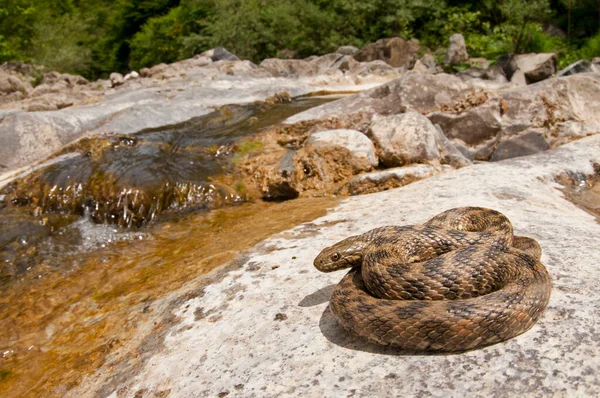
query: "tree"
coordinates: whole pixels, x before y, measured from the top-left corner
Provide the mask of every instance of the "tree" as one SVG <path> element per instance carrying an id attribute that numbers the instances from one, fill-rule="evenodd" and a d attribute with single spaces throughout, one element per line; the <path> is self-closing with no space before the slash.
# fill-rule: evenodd
<path id="1" fill-rule="evenodd" d="M 513 53 L 519 53 L 524 46 L 525 33 L 530 24 L 544 22 L 548 20 L 552 14 L 548 0 L 502 0 L 498 6 L 505 20 L 502 26 L 507 34 L 511 37 L 513 46 Z"/>

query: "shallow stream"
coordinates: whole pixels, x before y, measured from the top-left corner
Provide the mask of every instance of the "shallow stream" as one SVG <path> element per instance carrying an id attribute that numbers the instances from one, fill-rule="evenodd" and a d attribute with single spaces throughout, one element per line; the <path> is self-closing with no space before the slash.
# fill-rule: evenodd
<path id="1" fill-rule="evenodd" d="M 143 131 L 133 135 L 112 135 L 82 140 L 63 150 L 61 160 L 4 187 L 0 195 L 0 396 L 62 396 L 107 360 L 116 361 L 116 349 L 125 346 L 132 356 L 143 355 L 143 346 L 152 346 L 142 338 L 158 328 L 169 328 L 164 323 L 167 298 L 193 279 L 219 266 L 235 260 L 245 250 L 271 235 L 322 215 L 336 200 L 326 198 L 304 199 L 282 203 L 248 202 L 244 194 L 244 187 L 234 182 L 231 186 L 216 185 L 213 178 L 230 172 L 238 154 L 254 149 L 252 140 L 239 141 L 296 113 L 332 99 L 328 98 L 307 98 L 274 105 L 258 104 L 222 107 L 210 115 L 175 126 Z"/>

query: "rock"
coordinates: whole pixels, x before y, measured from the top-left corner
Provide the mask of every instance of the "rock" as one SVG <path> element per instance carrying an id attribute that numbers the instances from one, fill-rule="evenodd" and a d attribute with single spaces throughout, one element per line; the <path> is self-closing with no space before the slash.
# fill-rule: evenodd
<path id="1" fill-rule="evenodd" d="M 433 124 L 425 117 L 414 111 L 407 111 L 407 113 L 375 118 L 367 133 L 375 144 L 382 164 L 389 168 L 414 163 L 429 163 L 439 161 L 440 155 L 436 138 L 437 133 Z"/>
<path id="2" fill-rule="evenodd" d="M 517 157 L 529 155 L 547 150 L 550 148 L 550 147 L 543 134 L 537 131 L 527 131 L 525 133 L 500 141 L 490 160 L 493 161 L 497 161 Z"/>
<path id="3" fill-rule="evenodd" d="M 26 86 L 20 79 L 15 76 L 5 73 L 0 73 L 0 95 L 4 95 L 19 91 L 23 93 L 27 92 Z"/>
<path id="4" fill-rule="evenodd" d="M 552 147 L 556 147 L 574 140 L 600 133 L 600 124 L 586 123 L 572 120 L 556 124 L 552 133 Z"/>
<path id="5" fill-rule="evenodd" d="M 525 86 L 527 85 L 527 81 L 525 73 L 521 69 L 517 69 L 512 75 L 510 82 L 515 86 Z"/>
<path id="6" fill-rule="evenodd" d="M 458 114 L 446 112 L 435 112 L 431 113 L 427 116 L 431 122 L 440 126 L 449 139 L 458 139 L 470 146 L 477 146 L 494 137 L 501 131 L 502 127 L 500 111 L 500 105 L 498 100 L 490 100 L 481 105 L 467 110 Z"/>
<path id="7" fill-rule="evenodd" d="M 556 54 L 552 53 L 542 53 L 538 54 L 523 54 L 515 56 L 516 67 L 524 73 L 528 85 L 551 77 L 556 71 L 556 67 L 557 61 Z"/>
<path id="8" fill-rule="evenodd" d="M 424 55 L 423 55 L 420 60 L 427 68 L 432 69 L 436 68 L 437 64 L 437 63 L 434 56 L 432 54 L 428 53 Z"/>
<path id="9" fill-rule="evenodd" d="M 408 107 L 415 109 L 423 113 L 427 113 L 437 110 L 443 105 L 452 103 L 467 94 L 469 86 L 456 76 L 445 74 L 430 74 L 408 73 L 393 81 L 348 97 L 322 105 L 300 113 L 287 119 L 284 123 L 293 123 L 305 120 L 317 119 L 360 112 L 385 114 L 402 112 Z"/>
<path id="10" fill-rule="evenodd" d="M 141 68 L 140 71 L 140 76 L 146 78 L 151 76 L 151 69 L 149 68 Z"/>
<path id="11" fill-rule="evenodd" d="M 133 71 L 125 75 L 125 76 L 123 80 L 125 81 L 139 78 L 139 76 L 138 72 L 134 71 Z"/>
<path id="12" fill-rule="evenodd" d="M 426 66 L 421 60 L 417 60 L 414 65 L 412 69 L 413 72 L 420 73 L 433 73 L 434 71 Z"/>
<path id="13" fill-rule="evenodd" d="M 487 71 L 483 69 L 473 67 L 456 73 L 456 76 L 460 77 L 464 81 L 477 78 L 480 79 L 486 79 L 487 77 Z"/>
<path id="14" fill-rule="evenodd" d="M 123 75 L 119 73 L 114 72 L 110 74 L 109 78 L 111 83 L 111 87 L 115 87 L 123 84 L 124 83 L 124 79 Z"/>
<path id="15" fill-rule="evenodd" d="M 218 47 L 213 49 L 207 50 L 199 55 L 207 57 L 214 61 L 239 61 L 240 59 L 235 55 L 228 51 L 222 47 Z"/>
<path id="16" fill-rule="evenodd" d="M 364 134 L 355 130 L 350 130 L 341 129 L 337 130 L 328 130 L 315 133 L 309 136 L 305 143 L 305 147 L 309 150 L 317 148 L 334 148 L 339 147 L 347 149 L 352 155 L 352 161 L 356 163 L 355 173 L 368 170 L 378 165 L 378 160 L 375 151 L 375 147 L 369 138 Z"/>
<path id="17" fill-rule="evenodd" d="M 465 40 L 462 34 L 458 33 L 454 33 L 450 38 L 450 45 L 446 54 L 444 61 L 447 64 L 453 65 L 457 65 L 465 63 L 469 60 L 468 52 L 467 52 Z"/>
<path id="18" fill-rule="evenodd" d="M 493 65 L 495 66 L 489 67 L 486 71 L 486 77 L 485 75 L 486 80 L 489 80 L 501 83 L 507 83 L 508 81 L 507 77 L 502 67 L 498 65 Z"/>
<path id="19" fill-rule="evenodd" d="M 584 174 L 594 173 L 591 161 L 597 161 L 600 150 L 600 135 L 568 144 L 556 150 L 497 163 L 484 163 L 442 174 L 388 191 L 345 199 L 327 215 L 274 236 L 244 253 L 239 260 L 221 271 L 210 285 L 198 291 L 206 276 L 201 275 L 180 290 L 171 291 L 170 308 L 165 317 L 176 314 L 178 323 L 172 326 L 166 339 L 156 330 L 140 332 L 138 345 L 117 347 L 114 356 L 131 358 L 150 341 L 160 338 L 160 348 L 144 352 L 138 366 L 130 361 L 104 361 L 92 376 L 85 378 L 68 393 L 74 396 L 134 395 L 139 391 L 155 392 L 169 390 L 170 396 L 185 397 L 198 395 L 202 391 L 232 391 L 230 395 L 303 396 L 439 396 L 454 395 L 481 397 L 537 397 L 544 391 L 566 396 L 598 396 L 600 389 L 594 370 L 599 363 L 595 349 L 598 339 L 598 282 L 600 278 L 598 241 L 600 226 L 593 216 L 569 202 L 555 182 L 556 176 L 566 170 Z M 483 206 L 503 212 L 513 222 L 516 234 L 536 238 L 543 250 L 542 261 L 552 278 L 552 294 L 546 311 L 531 330 L 506 342 L 456 355 L 408 355 L 395 349 L 369 344 L 342 329 L 327 307 L 329 295 L 346 271 L 323 274 L 312 267 L 313 260 L 322 249 L 350 236 L 360 234 L 383 225 L 412 225 L 422 223 L 440 212 L 458 206 Z M 197 320 L 193 308 L 200 308 L 213 316 Z M 287 324 L 272 320 L 283 311 L 287 316 Z M 231 292 L 240 292 L 224 305 L 224 301 Z M 511 382 L 499 382 L 499 376 L 509 378 Z M 190 350 L 201 353 L 198 357 L 190 356 Z"/>
<path id="20" fill-rule="evenodd" d="M 587 60 L 580 60 L 576 62 L 571 64 L 556 74 L 556 77 L 568 76 L 580 73 L 600 73 L 600 66 L 591 62 Z"/>
<path id="21" fill-rule="evenodd" d="M 419 43 L 417 39 L 412 39 L 407 41 L 398 37 L 381 39 L 373 43 L 369 44 L 353 56 L 358 62 L 364 62 L 376 60 L 382 60 L 394 67 L 403 67 L 407 69 L 411 69 L 418 58 Z"/>
<path id="22" fill-rule="evenodd" d="M 335 51 L 338 53 L 344 55 L 352 56 L 359 52 L 360 51 L 357 47 L 353 46 L 341 46 Z"/>
<path id="23" fill-rule="evenodd" d="M 418 164 L 402 167 L 392 168 L 380 171 L 362 174 L 355 177 L 344 187 L 348 194 L 353 195 L 358 195 L 382 191 L 400 187 L 408 184 L 431 176 L 438 172 L 432 165 Z"/>
<path id="24" fill-rule="evenodd" d="M 331 69 L 335 69 L 339 70 L 343 72 L 350 71 L 357 72 L 357 69 L 363 67 L 363 64 L 369 65 L 373 63 L 360 63 L 351 56 L 345 55 L 338 59 L 331 67 Z M 390 65 L 384 64 L 388 67 Z"/>
<path id="25" fill-rule="evenodd" d="M 269 59 L 266 59 L 261 62 L 260 67 L 264 68 L 272 72 L 275 76 L 288 77 L 313 76 L 319 71 L 317 65 L 301 60 L 289 60 L 274 58 Z"/>
<path id="26" fill-rule="evenodd" d="M 489 69 L 490 65 L 489 61 L 485 58 L 469 58 L 467 62 L 468 63 L 473 67 L 480 69 Z"/>
<path id="27" fill-rule="evenodd" d="M 295 180 L 294 176 L 296 172 L 296 167 L 294 161 L 296 151 L 292 150 L 288 150 L 281 159 L 278 169 L 274 171 L 274 173 L 266 179 L 263 187 L 262 188 L 263 200 L 268 201 L 283 201 L 297 198 L 299 196 L 299 192 L 295 186 Z"/>

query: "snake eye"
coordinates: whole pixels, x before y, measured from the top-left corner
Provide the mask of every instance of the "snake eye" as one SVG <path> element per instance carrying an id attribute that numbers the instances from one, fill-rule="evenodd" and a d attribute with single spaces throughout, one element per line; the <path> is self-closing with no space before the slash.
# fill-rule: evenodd
<path id="1" fill-rule="evenodd" d="M 336 252 L 337 253 L 333 253 L 330 258 L 331 258 L 332 261 L 338 261 L 340 258 L 340 254 Z"/>

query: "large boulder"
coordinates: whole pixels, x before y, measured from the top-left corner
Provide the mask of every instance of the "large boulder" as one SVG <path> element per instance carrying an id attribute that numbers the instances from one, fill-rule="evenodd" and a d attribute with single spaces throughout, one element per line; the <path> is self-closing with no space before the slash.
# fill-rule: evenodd
<path id="1" fill-rule="evenodd" d="M 354 172 L 358 172 L 372 169 L 373 167 L 377 166 L 378 162 L 373 143 L 366 135 L 356 130 L 339 129 L 337 130 L 328 130 L 315 133 L 309 136 L 305 143 L 306 150 L 323 149 L 330 149 L 343 148 L 348 150 L 351 155 L 351 162 L 356 165 Z"/>
<path id="2" fill-rule="evenodd" d="M 432 123 L 418 112 L 410 110 L 405 113 L 375 118 L 368 131 L 368 135 L 375 143 L 381 163 L 387 167 L 394 167 L 414 163 L 423 163 L 438 164 L 443 160 L 443 155 L 440 150 L 440 133 Z"/>
<path id="3" fill-rule="evenodd" d="M 449 47 L 445 56 L 444 62 L 447 64 L 454 65 L 465 63 L 469 60 L 468 52 L 467 52 L 465 40 L 462 34 L 458 33 L 454 33 L 450 38 L 450 43 Z"/>
<path id="4" fill-rule="evenodd" d="M 415 39 L 407 40 L 397 37 L 392 38 L 385 38 L 369 44 L 354 55 L 355 59 L 362 62 L 377 60 L 382 60 L 394 67 L 403 67 L 408 69 L 412 68 L 415 62 L 418 58 L 419 42 Z"/>

